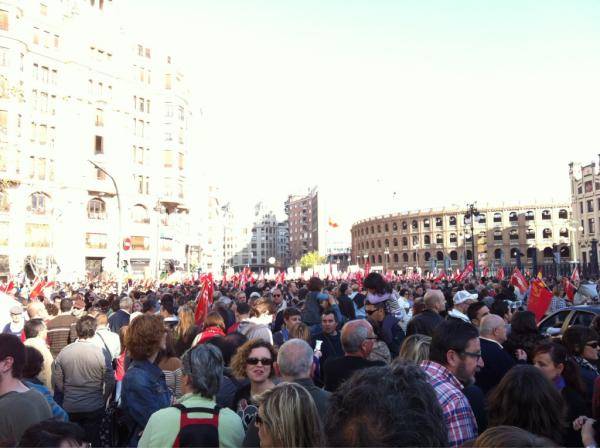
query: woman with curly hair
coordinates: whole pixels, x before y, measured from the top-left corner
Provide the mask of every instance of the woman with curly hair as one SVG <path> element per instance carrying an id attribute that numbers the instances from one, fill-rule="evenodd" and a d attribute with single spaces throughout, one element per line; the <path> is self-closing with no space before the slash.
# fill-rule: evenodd
<path id="1" fill-rule="evenodd" d="M 273 379 L 275 375 L 273 364 L 276 359 L 276 353 L 274 347 L 270 344 L 260 339 L 252 339 L 247 342 L 238 349 L 231 362 L 232 373 L 239 379 L 245 379 L 250 380 L 248 384 L 238 390 L 234 398 L 235 408 L 241 418 L 244 425 L 244 429 L 246 429 L 258 410 L 255 397 L 274 387 Z"/>
<path id="2" fill-rule="evenodd" d="M 151 415 L 158 410 L 171 405 L 171 395 L 168 388 L 163 371 L 155 363 L 160 350 L 166 348 L 166 331 L 161 317 L 154 315 L 141 315 L 131 321 L 125 336 L 125 345 L 132 361 L 123 378 L 121 407 L 129 419 L 130 442 L 136 446 L 140 436 Z"/>

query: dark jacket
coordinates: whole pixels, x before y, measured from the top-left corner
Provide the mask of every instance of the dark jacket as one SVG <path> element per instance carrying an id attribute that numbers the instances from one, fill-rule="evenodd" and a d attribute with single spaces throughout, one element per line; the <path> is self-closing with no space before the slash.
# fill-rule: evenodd
<path id="1" fill-rule="evenodd" d="M 381 324 L 381 337 L 388 347 L 389 348 L 392 359 L 398 356 L 402 342 L 405 337 L 405 332 L 399 324 L 400 320 L 392 315 L 391 314 L 387 314 Z"/>
<path id="2" fill-rule="evenodd" d="M 332 392 L 336 391 L 338 387 L 356 371 L 375 366 L 383 366 L 386 364 L 381 361 L 372 361 L 356 356 L 346 356 L 328 359 L 323 366 L 323 373 L 325 384 L 325 390 Z"/>
<path id="3" fill-rule="evenodd" d="M 294 382 L 304 387 L 312 397 L 315 404 L 322 423 L 324 424 L 327 411 L 328 410 L 331 393 L 317 387 L 310 378 L 295 379 Z M 260 440 L 258 434 L 258 429 L 254 422 L 253 418 L 253 422 L 249 425 L 242 445 L 243 447 L 256 448 L 260 447 Z"/>
<path id="4" fill-rule="evenodd" d="M 274 333 L 273 334 L 273 344 L 275 347 L 279 347 L 289 340 L 289 331 L 285 327 L 278 331 Z"/>
<path id="5" fill-rule="evenodd" d="M 581 415 L 591 416 L 591 410 L 583 396 L 575 389 L 569 386 L 565 386 L 561 391 L 561 394 L 567 406 L 567 422 L 572 422 Z M 581 446 L 581 436 L 579 431 L 575 431 L 572 427 L 572 425 L 568 425 L 563 440 L 564 446 L 571 447 Z"/>
<path id="6" fill-rule="evenodd" d="M 352 300 L 346 295 L 343 295 L 338 298 L 339 307 L 342 314 L 346 319 L 347 321 L 356 319 L 354 304 Z"/>
<path id="7" fill-rule="evenodd" d="M 407 328 L 406 335 L 419 334 L 430 336 L 432 336 L 435 329 L 444 319 L 439 314 L 431 310 L 427 309 L 412 318 L 408 324 Z"/>
<path id="8" fill-rule="evenodd" d="M 506 352 L 499 343 L 485 339 L 480 338 L 481 352 L 484 363 L 484 367 L 479 370 L 475 375 L 476 383 L 486 395 L 498 384 L 503 377 L 516 363 L 515 359 Z"/>
<path id="9" fill-rule="evenodd" d="M 147 361 L 138 361 L 134 360 L 131 363 L 124 377 L 122 384 L 121 407 L 128 418 L 130 428 L 133 434 L 133 440 L 136 444 L 139 438 L 139 434 L 145 427 L 151 415 L 158 410 L 168 407 L 171 403 L 171 395 L 168 388 L 163 371 L 156 365 Z"/>
<path id="10" fill-rule="evenodd" d="M 316 341 L 321 340 L 322 341 L 321 350 L 322 355 L 320 361 L 320 365 L 323 366 L 327 360 L 327 359 L 332 358 L 340 357 L 344 355 L 344 352 L 342 348 L 340 332 L 339 331 L 334 335 L 328 335 L 322 332 L 317 334 L 313 336 L 312 341 L 312 347 L 315 347 Z"/>
<path id="11" fill-rule="evenodd" d="M 304 306 L 302 310 L 302 321 L 309 327 L 313 325 L 320 324 L 321 318 L 321 313 L 320 300 L 316 297 L 321 293 L 312 291 L 307 294 L 305 300 Z"/>
<path id="12" fill-rule="evenodd" d="M 532 363 L 532 352 L 536 345 L 543 341 L 547 340 L 547 338 L 538 333 L 517 333 L 512 329 L 506 341 L 503 345 L 505 350 L 516 359 L 515 355 L 516 349 L 523 349 L 527 354 L 529 363 Z"/>
<path id="13" fill-rule="evenodd" d="M 115 333 L 119 335 L 119 330 L 124 326 L 129 324 L 130 317 L 130 313 L 120 309 L 110 316 L 108 320 L 110 330 Z"/>
<path id="14" fill-rule="evenodd" d="M 486 430 L 488 425 L 486 412 L 487 404 L 485 396 L 482 390 L 477 385 L 473 384 L 465 387 L 462 391 L 469 402 L 477 423 L 478 429 L 478 433 L 480 434 Z"/>

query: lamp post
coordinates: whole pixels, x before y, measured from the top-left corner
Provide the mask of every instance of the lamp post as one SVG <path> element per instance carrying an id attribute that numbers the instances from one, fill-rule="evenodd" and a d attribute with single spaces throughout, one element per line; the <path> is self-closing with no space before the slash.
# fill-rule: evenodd
<path id="1" fill-rule="evenodd" d="M 121 290 L 122 282 L 122 270 L 120 265 L 121 261 L 122 232 L 122 210 L 120 196 L 117 184 L 115 178 L 103 168 L 91 160 L 87 161 L 97 169 L 102 172 L 110 178 L 114 186 L 117 200 L 118 212 L 118 232 L 117 259 L 117 294 L 120 294 Z"/>
<path id="2" fill-rule="evenodd" d="M 161 241 L 160 228 L 160 221 L 162 216 L 162 212 L 166 209 L 162 205 L 159 199 L 155 208 L 154 209 L 157 213 L 157 238 L 156 251 L 155 276 L 158 282 L 159 281 L 160 269 L 160 251 L 161 253 L 160 246 Z"/>
<path id="3" fill-rule="evenodd" d="M 472 204 L 467 204 L 468 211 L 465 217 L 470 220 L 471 238 L 472 251 L 473 271 L 474 276 L 477 272 L 477 263 L 475 263 L 476 257 L 475 248 L 474 227 L 475 217 L 479 215 L 478 211 L 475 207 L 475 203 L 470 203 Z"/>
<path id="4" fill-rule="evenodd" d="M 386 247 L 384 251 L 384 275 L 387 271 L 387 267 L 389 262 L 389 256 L 390 252 L 388 247 Z"/>

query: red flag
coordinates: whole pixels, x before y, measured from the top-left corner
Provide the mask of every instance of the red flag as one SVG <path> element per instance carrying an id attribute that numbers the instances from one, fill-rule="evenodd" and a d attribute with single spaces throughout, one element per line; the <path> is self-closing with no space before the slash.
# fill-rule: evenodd
<path id="1" fill-rule="evenodd" d="M 200 325 L 204 323 L 204 319 L 208 313 L 208 309 L 212 304 L 213 301 L 214 287 L 212 276 L 210 273 L 201 279 L 201 289 L 196 299 L 197 304 L 195 314 L 195 321 L 196 325 Z"/>
<path id="2" fill-rule="evenodd" d="M 486 265 L 486 267 L 484 267 L 482 273 L 482 277 L 488 277 L 489 275 L 489 269 Z"/>
<path id="3" fill-rule="evenodd" d="M 44 287 L 45 283 L 42 279 L 36 278 L 34 282 L 32 291 L 30 293 L 30 299 L 33 299 L 38 297 L 41 293 Z"/>
<path id="4" fill-rule="evenodd" d="M 223 274 L 222 281 L 222 285 L 224 286 L 227 282 L 227 275 L 225 271 Z"/>
<path id="5" fill-rule="evenodd" d="M 505 277 L 505 275 L 503 267 L 500 267 L 497 271 L 496 277 L 497 275 L 498 280 L 502 281 Z"/>
<path id="6" fill-rule="evenodd" d="M 515 267 L 515 268 L 512 275 L 510 279 L 510 284 L 513 285 L 519 289 L 519 290 L 522 294 L 526 292 L 529 286 L 527 281 L 523 275 L 517 267 Z"/>
<path id="7" fill-rule="evenodd" d="M 467 279 L 468 275 L 472 272 L 474 267 L 473 262 L 469 262 L 465 268 L 463 272 L 458 274 L 455 280 L 458 282 L 461 282 Z"/>
<path id="8" fill-rule="evenodd" d="M 572 283 L 578 283 L 580 282 L 580 278 L 577 265 L 575 266 L 570 279 Z"/>
<path id="9" fill-rule="evenodd" d="M 258 281 L 263 282 L 265 280 L 264 275 L 264 271 L 261 269 L 258 279 Z"/>
<path id="10" fill-rule="evenodd" d="M 573 284 L 567 277 L 563 277 L 562 282 L 563 280 L 563 287 L 569 301 L 573 301 L 574 297 L 575 294 L 577 290 L 575 286 Z"/>
<path id="11" fill-rule="evenodd" d="M 328 225 L 333 228 L 336 228 L 340 225 L 334 221 L 333 221 L 331 217 L 329 217 L 328 221 Z"/>
<path id="12" fill-rule="evenodd" d="M 367 258 L 366 264 L 365 262 L 364 273 L 365 277 L 369 275 L 371 267 L 370 261 Z"/>
<path id="13" fill-rule="evenodd" d="M 553 295 L 546 287 L 543 281 L 537 278 L 532 281 L 528 305 L 528 310 L 533 312 L 536 317 L 536 321 L 539 322 L 546 312 L 550 304 Z"/>
<path id="14" fill-rule="evenodd" d="M 441 270 L 440 272 L 434 280 L 434 282 L 438 283 L 447 278 L 446 274 L 444 270 Z"/>

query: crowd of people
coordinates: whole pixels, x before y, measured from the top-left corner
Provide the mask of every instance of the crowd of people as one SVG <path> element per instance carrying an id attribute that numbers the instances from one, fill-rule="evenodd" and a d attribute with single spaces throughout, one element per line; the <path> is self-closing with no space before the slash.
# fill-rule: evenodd
<path id="1" fill-rule="evenodd" d="M 308 281 L 217 283 L 210 309 L 200 312 L 200 282 L 150 287 L 133 284 L 122 294 L 104 293 L 100 285 L 55 285 L 52 293 L 35 297 L 0 295 L 0 446 L 137 446 L 141 447 L 192 446 L 252 447 L 393 446 L 528 446 L 595 446 L 600 434 L 595 419 L 600 417 L 600 319 L 594 319 L 590 326 L 572 325 L 561 336 L 541 334 L 535 314 L 527 309 L 527 295 L 520 295 L 507 281 L 473 276 L 461 282 L 419 280 L 388 282 L 379 273 L 371 273 L 359 281 L 330 281 L 312 277 Z M 547 282 L 554 293 L 548 312 L 572 306 L 558 282 Z"/>

